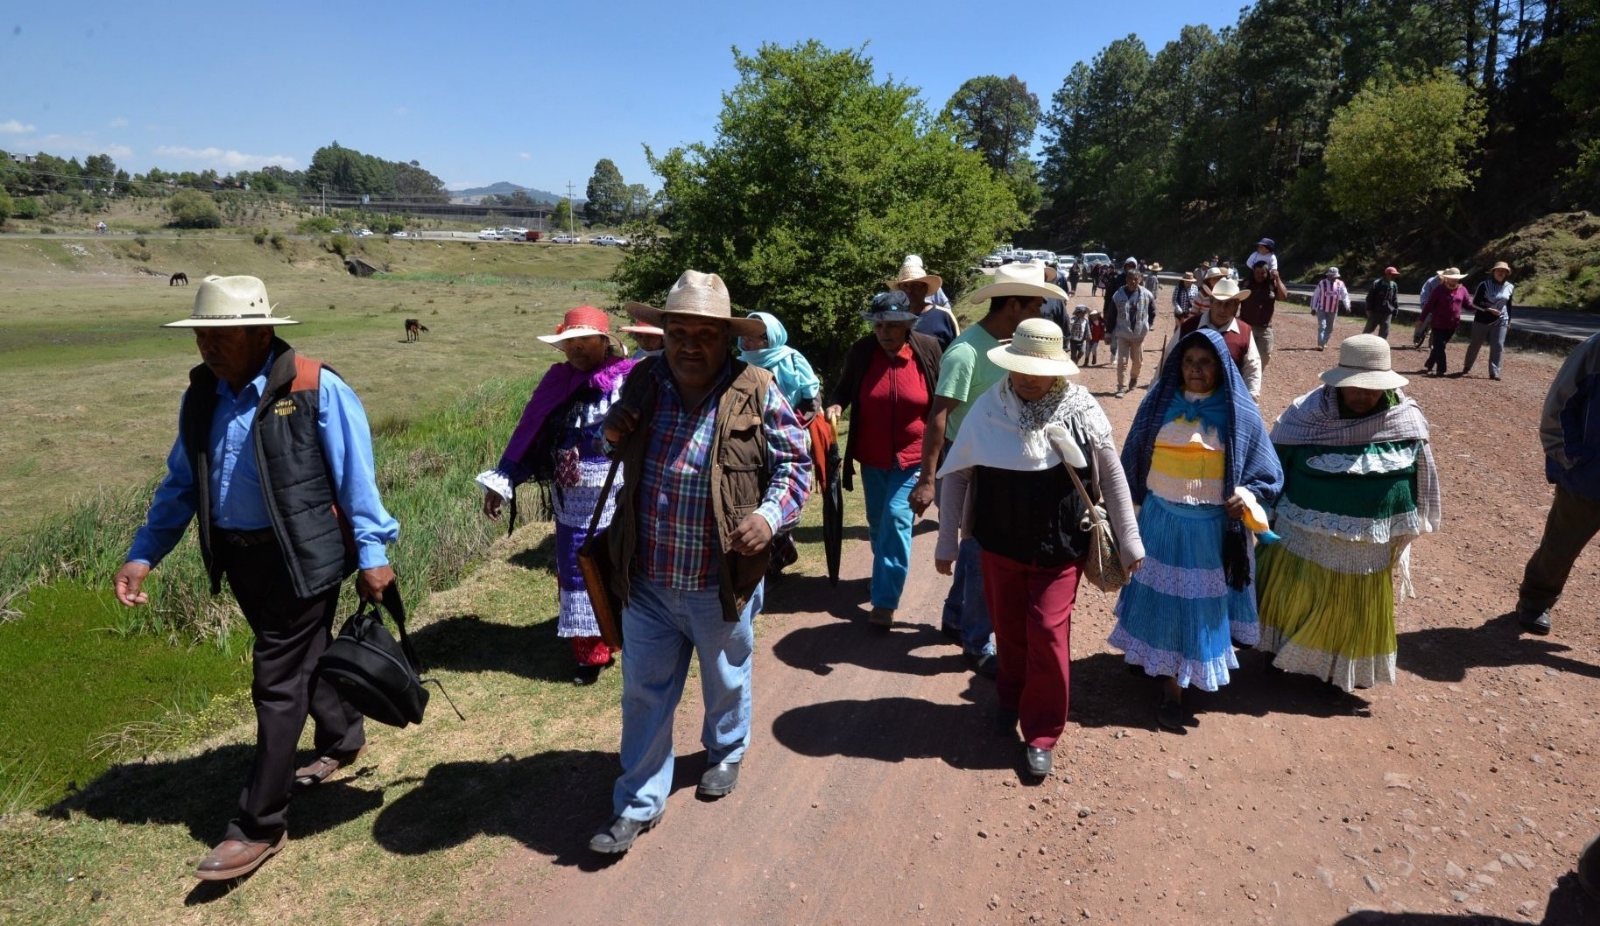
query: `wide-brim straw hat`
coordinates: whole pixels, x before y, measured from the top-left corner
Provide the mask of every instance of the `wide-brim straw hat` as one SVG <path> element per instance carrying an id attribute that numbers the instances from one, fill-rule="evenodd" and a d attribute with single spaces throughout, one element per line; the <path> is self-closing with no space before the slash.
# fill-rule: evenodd
<path id="1" fill-rule="evenodd" d="M 665 333 L 663 329 L 653 325 L 629 325 L 620 327 L 621 332 L 637 335 L 664 337 Z"/>
<path id="2" fill-rule="evenodd" d="M 167 323 L 162 327 L 175 328 L 231 327 L 295 325 L 300 323 L 288 317 L 273 317 L 272 312 L 275 307 L 270 301 L 263 281 L 253 276 L 220 276 L 212 275 L 204 278 L 197 289 L 190 318 Z"/>
<path id="3" fill-rule="evenodd" d="M 1512 269 L 1508 263 L 1503 261 L 1499 261 L 1494 264 L 1491 269 L 1491 273 L 1498 270 L 1504 270 L 1509 273 Z"/>
<path id="4" fill-rule="evenodd" d="M 564 315 L 562 323 L 558 325 L 555 334 L 538 336 L 538 340 L 548 344 L 556 345 L 565 340 L 588 336 L 602 336 L 616 348 L 619 353 L 624 351 L 624 347 L 616 336 L 611 333 L 609 316 L 599 309 L 591 306 L 581 306 L 570 310 Z"/>
<path id="5" fill-rule="evenodd" d="M 718 274 L 686 270 L 673 285 L 662 308 L 636 302 L 625 303 L 624 308 L 635 320 L 664 329 L 666 317 L 671 315 L 724 322 L 733 336 L 763 336 L 767 332 L 764 322 L 758 318 L 733 316 L 729 291 Z"/>
<path id="6" fill-rule="evenodd" d="M 1224 302 L 1250 296 L 1250 291 L 1240 287 L 1238 281 L 1225 277 L 1212 287 L 1210 294 L 1213 301 Z"/>
<path id="7" fill-rule="evenodd" d="M 887 282 L 891 289 L 899 289 L 902 284 L 913 282 L 925 282 L 930 295 L 942 287 L 942 277 L 927 272 L 919 255 L 908 255 L 903 262 L 895 278 Z"/>
<path id="8" fill-rule="evenodd" d="M 1063 289 L 1053 284 L 1045 282 L 1042 265 L 1012 263 L 996 268 L 992 281 L 972 294 L 968 300 L 975 305 L 991 299 L 1011 296 L 1053 298 L 1065 301 L 1069 298 Z"/>
<path id="9" fill-rule="evenodd" d="M 1392 370 L 1390 346 L 1386 339 L 1376 335 L 1362 334 L 1347 338 L 1340 345 L 1339 366 L 1320 374 L 1321 380 L 1330 386 L 1385 390 L 1406 386 L 1408 380 Z"/>
<path id="10" fill-rule="evenodd" d="M 1021 321 L 1010 340 L 988 351 L 989 360 L 1003 369 L 1028 375 L 1043 376 L 1071 376 L 1079 374 L 1079 369 L 1064 348 L 1062 331 L 1054 322 L 1040 318 L 1032 318 Z"/>
<path id="11" fill-rule="evenodd" d="M 1152 262 L 1147 267 L 1148 271 L 1154 273 L 1158 273 L 1162 271 L 1162 266 L 1156 262 Z"/>
<path id="12" fill-rule="evenodd" d="M 1192 271 L 1186 271 L 1183 275 L 1180 282 L 1193 284 L 1197 282 L 1197 279 Z"/>
<path id="13" fill-rule="evenodd" d="M 1448 267 L 1438 273 L 1440 279 L 1446 279 L 1461 280 L 1466 278 L 1467 274 L 1463 273 L 1456 267 Z"/>

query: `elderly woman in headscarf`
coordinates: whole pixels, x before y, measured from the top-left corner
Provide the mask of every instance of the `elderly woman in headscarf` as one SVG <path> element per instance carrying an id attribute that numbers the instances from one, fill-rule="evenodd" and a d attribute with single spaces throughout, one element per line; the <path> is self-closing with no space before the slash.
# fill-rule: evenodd
<path id="1" fill-rule="evenodd" d="M 891 628 L 910 567 L 914 518 L 908 499 L 920 473 L 923 432 L 938 378 L 942 350 L 934 337 L 912 330 L 918 319 L 905 292 L 896 290 L 875 295 L 865 316 L 872 326 L 872 333 L 858 340 L 847 353 L 843 372 L 830 398 L 826 417 L 835 422 L 845 408 L 852 408 L 851 426 L 842 463 L 843 487 L 852 490 L 854 463 L 860 462 L 871 548 L 873 554 L 870 623 L 885 628 Z"/>
<path id="2" fill-rule="evenodd" d="M 788 336 L 785 326 L 774 315 L 764 312 L 752 312 L 749 317 L 760 320 L 766 329 L 763 335 L 743 335 L 739 338 L 740 360 L 767 370 L 774 376 L 774 384 L 795 412 L 802 426 L 808 426 L 819 409 L 820 382 L 808 360 L 797 350 L 787 346 Z M 798 559 L 798 553 L 789 530 L 772 537 L 772 554 L 768 574 L 775 577 Z"/>
<path id="3" fill-rule="evenodd" d="M 1347 692 L 1395 681 L 1397 642 L 1394 620 L 1394 575 L 1398 571 L 1402 593 L 1414 596 L 1409 575 L 1409 546 L 1420 534 L 1439 529 L 1441 509 L 1437 472 L 1430 447 L 1428 423 L 1416 401 L 1399 391 L 1408 381 L 1391 369 L 1389 344 L 1380 336 L 1362 334 L 1341 343 L 1339 366 L 1320 375 L 1324 384 L 1297 399 L 1277 420 L 1271 435 L 1285 473 L 1285 488 L 1277 503 L 1273 528 L 1282 542 L 1263 548 L 1259 560 L 1260 649 L 1274 654 L 1275 668 L 1313 675 Z"/>
<path id="4" fill-rule="evenodd" d="M 1025 319 L 1009 342 L 988 351 L 989 359 L 1009 374 L 975 401 L 939 475 L 967 482 L 963 522 L 980 546 L 983 579 L 996 641 L 998 728 L 1013 737 L 1020 721 L 1026 772 L 1041 777 L 1051 773 L 1053 749 L 1067 722 L 1071 616 L 1082 568 L 1090 546 L 1088 503 L 1067 470 L 1070 465 L 1088 492 L 1102 496 L 1124 566 L 1136 572 L 1145 553 L 1108 419 L 1088 390 L 1067 380 L 1079 370 L 1064 350 L 1061 329 L 1046 319 Z M 952 550 L 939 553 L 940 558 L 954 558 Z"/>
<path id="5" fill-rule="evenodd" d="M 1145 566 L 1124 586 L 1114 610 L 1118 620 L 1109 642 L 1124 652 L 1127 663 L 1164 682 L 1156 719 L 1161 726 L 1176 731 L 1184 728 L 1183 688 L 1217 691 L 1238 667 L 1232 641 L 1253 646 L 1260 638 L 1252 581 L 1253 547 L 1244 519 L 1255 529 L 1266 530 L 1264 509 L 1280 493 L 1284 474 L 1267 436 L 1266 426 L 1219 332 L 1204 328 L 1184 336 L 1164 360 L 1160 376 L 1142 402 L 1124 446 L 1122 460 L 1134 502 L 1140 504 L 1139 529 L 1147 544 Z"/>
<path id="6" fill-rule="evenodd" d="M 600 497 L 611 462 L 602 450 L 601 425 L 609 408 L 619 399 L 623 380 L 635 361 L 623 358 L 623 346 L 610 332 L 610 318 L 598 308 L 583 306 L 568 311 L 554 334 L 538 338 L 562 351 L 567 360 L 552 365 L 536 387 L 496 468 L 480 474 L 476 482 L 485 489 L 484 515 L 498 520 L 504 502 L 511 502 L 513 528 L 516 516 L 515 486 L 528 481 L 537 482 L 547 493 L 545 505 L 555 518 L 555 565 L 559 598 L 558 636 L 569 639 L 577 662 L 573 682 L 579 685 L 592 684 L 614 655 L 601 636 L 577 559 L 597 505 L 602 507 L 598 528 L 608 526 L 621 485 L 618 479 L 608 497 Z"/>

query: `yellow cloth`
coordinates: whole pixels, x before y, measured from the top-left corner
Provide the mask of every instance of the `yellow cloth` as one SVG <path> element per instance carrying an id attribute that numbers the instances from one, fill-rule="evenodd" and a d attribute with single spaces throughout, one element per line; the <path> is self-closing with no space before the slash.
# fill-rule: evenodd
<path id="1" fill-rule="evenodd" d="M 1165 500 L 1180 504 L 1199 505 L 1203 504 L 1222 505 L 1225 474 L 1224 442 L 1217 431 L 1197 420 L 1178 418 L 1165 424 L 1157 434 L 1147 481 L 1148 490 Z"/>

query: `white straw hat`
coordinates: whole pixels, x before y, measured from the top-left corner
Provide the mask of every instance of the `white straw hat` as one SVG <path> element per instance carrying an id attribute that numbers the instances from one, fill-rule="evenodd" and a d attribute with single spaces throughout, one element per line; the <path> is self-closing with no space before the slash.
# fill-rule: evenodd
<path id="1" fill-rule="evenodd" d="M 988 351 L 990 361 L 1005 370 L 1038 376 L 1071 376 L 1079 373 L 1079 369 L 1064 349 L 1062 330 L 1053 322 L 1040 317 L 1022 320 L 1015 331 L 1012 339 Z"/>
<path id="2" fill-rule="evenodd" d="M 760 336 L 766 333 L 765 323 L 761 319 L 748 317 L 737 318 L 732 315 L 730 294 L 725 284 L 718 274 L 686 270 L 675 283 L 669 292 L 664 306 L 659 308 L 636 302 L 625 303 L 624 309 L 635 319 L 650 325 L 665 328 L 665 316 L 674 315 L 721 321 L 726 324 L 734 336 Z"/>
<path id="3" fill-rule="evenodd" d="M 1320 374 L 1322 381 L 1330 386 L 1385 390 L 1398 388 L 1406 385 L 1409 381 L 1392 370 L 1390 346 L 1386 339 L 1376 335 L 1362 334 L 1347 338 L 1340 345 L 1339 366 Z"/>
<path id="4" fill-rule="evenodd" d="M 1449 267 L 1437 273 L 1441 279 L 1454 280 L 1461 280 L 1466 278 L 1467 274 L 1462 273 L 1457 267 Z"/>
<path id="5" fill-rule="evenodd" d="M 975 304 L 994 298 L 1013 296 L 1051 298 L 1067 301 L 1068 295 L 1056 285 L 1045 282 L 1043 265 L 1038 264 L 1010 263 L 996 269 L 992 281 L 972 294 L 969 301 Z"/>
<path id="6" fill-rule="evenodd" d="M 210 276 L 204 277 L 197 290 L 190 318 L 164 324 L 162 327 L 177 328 L 264 326 L 293 325 L 300 323 L 287 317 L 273 317 L 271 304 L 263 281 L 253 276 Z"/>
<path id="7" fill-rule="evenodd" d="M 1214 285 L 1211 291 L 1211 296 L 1214 301 L 1227 301 L 1247 297 L 1251 294 L 1248 290 L 1242 290 L 1237 281 L 1230 278 L 1224 278 Z"/>
<path id="8" fill-rule="evenodd" d="M 888 281 L 888 285 L 893 289 L 899 289 L 905 282 L 925 282 L 929 296 L 942 287 L 942 277 L 927 272 L 920 256 L 913 254 L 906 257 L 900 267 L 895 279 Z"/>

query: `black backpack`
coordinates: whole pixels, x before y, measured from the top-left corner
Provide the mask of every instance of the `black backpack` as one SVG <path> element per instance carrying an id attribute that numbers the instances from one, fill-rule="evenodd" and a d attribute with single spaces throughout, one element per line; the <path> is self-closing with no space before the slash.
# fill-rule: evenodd
<path id="1" fill-rule="evenodd" d="M 436 685 L 459 717 L 465 720 L 437 680 L 419 678 L 422 667 L 406 632 L 404 606 L 396 587 L 390 584 L 381 603 L 394 619 L 399 632 L 398 642 L 388 631 L 374 602 L 363 599 L 356 613 L 348 619 L 337 637 L 318 660 L 317 671 L 339 691 L 341 697 L 367 717 L 387 725 L 401 727 L 422 722 L 429 695 L 423 686 L 426 681 Z"/>

